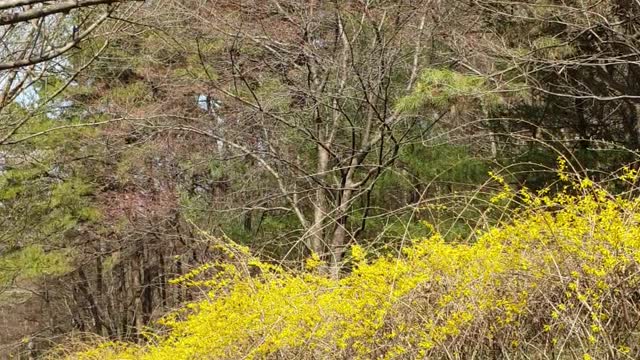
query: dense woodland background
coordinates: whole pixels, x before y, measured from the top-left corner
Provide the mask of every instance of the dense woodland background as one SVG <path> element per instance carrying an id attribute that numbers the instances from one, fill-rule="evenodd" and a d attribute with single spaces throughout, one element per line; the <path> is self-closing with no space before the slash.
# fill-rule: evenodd
<path id="1" fill-rule="evenodd" d="M 635 170 L 640 143 L 640 2 L 632 0 L 339 0 L 218 1 L 214 0 L 78 1 L 2 0 L 0 8 L 0 356 L 19 355 L 30 359 L 71 336 L 92 334 L 127 341 L 141 341 L 142 330 L 170 310 L 203 295 L 196 289 L 170 284 L 170 280 L 220 256 L 211 249 L 213 239 L 227 238 L 247 246 L 265 261 L 298 270 L 313 252 L 327 262 L 322 271 L 334 279 L 350 272 L 349 249 L 355 243 L 375 254 L 400 248 L 412 238 L 429 235 L 429 222 L 450 241 L 475 242 L 478 230 L 500 223 L 505 211 L 488 200 L 500 185 L 491 181 L 489 173 L 499 174 L 513 190 L 555 188 L 558 157 L 572 172 L 605 184 L 623 165 Z M 608 191 L 620 191 L 613 182 Z"/>

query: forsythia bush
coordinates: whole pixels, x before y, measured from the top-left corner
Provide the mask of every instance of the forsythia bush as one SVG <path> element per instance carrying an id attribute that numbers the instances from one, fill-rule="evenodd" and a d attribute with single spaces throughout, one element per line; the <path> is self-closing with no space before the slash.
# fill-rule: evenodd
<path id="1" fill-rule="evenodd" d="M 233 248 L 235 262 L 211 264 L 177 281 L 206 288 L 209 296 L 165 318 L 161 323 L 170 329 L 167 335 L 150 336 L 146 345 L 108 343 L 67 357 L 74 359 L 302 359 L 481 359 L 494 358 L 517 359 L 635 359 L 640 358 L 640 200 L 612 196 L 588 180 L 583 181 L 554 197 L 525 190 L 513 194 L 508 188 L 493 201 L 516 199 L 526 204 L 510 223 L 486 230 L 474 244 L 447 243 L 437 234 L 427 239 L 417 239 L 400 254 L 390 254 L 370 261 L 361 246 L 352 247 L 353 271 L 342 279 L 329 279 L 318 270 L 322 265 L 316 256 L 308 260 L 306 272 L 292 272 L 254 260 L 239 261 L 248 253 L 237 246 Z M 216 274 L 207 280 L 197 280 L 198 273 L 205 270 Z M 249 275 L 249 268 L 260 268 L 260 275 Z"/>

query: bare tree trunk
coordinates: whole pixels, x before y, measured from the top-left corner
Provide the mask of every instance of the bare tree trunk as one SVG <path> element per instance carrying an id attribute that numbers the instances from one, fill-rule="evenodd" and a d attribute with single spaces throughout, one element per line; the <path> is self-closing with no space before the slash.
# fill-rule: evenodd
<path id="1" fill-rule="evenodd" d="M 157 251 L 157 253 L 159 264 L 158 276 L 159 288 L 161 300 L 161 304 L 164 310 L 168 307 L 167 296 L 167 288 L 166 290 L 167 284 L 166 273 L 167 271 L 164 257 L 164 253 L 160 247 Z"/>
<path id="2" fill-rule="evenodd" d="M 123 263 L 118 266 L 118 275 L 117 277 L 119 281 L 118 292 L 119 303 L 118 310 L 120 318 L 119 319 L 120 324 L 119 333 L 120 331 L 119 337 L 123 339 L 128 338 L 129 324 L 129 308 L 128 303 L 127 278 L 125 270 L 125 263 Z"/>
<path id="3" fill-rule="evenodd" d="M 313 203 L 314 209 L 312 225 L 309 230 L 309 238 L 310 240 L 308 246 L 310 250 L 319 255 L 324 255 L 324 220 L 327 215 L 327 203 L 325 191 L 322 185 L 318 184 L 315 193 L 315 202 Z M 324 178 L 327 170 L 329 159 L 329 153 L 322 145 L 318 144 L 317 146 L 318 162 L 316 175 L 319 180 Z"/>
<path id="4" fill-rule="evenodd" d="M 144 322 L 143 324 L 142 307 L 142 282 L 143 270 L 142 255 L 140 250 L 138 250 L 132 259 L 132 267 L 131 272 L 132 280 L 131 285 L 134 305 L 133 308 L 133 324 L 135 331 L 135 336 L 138 341 L 141 341 L 140 336 L 142 333 Z"/>
<path id="5" fill-rule="evenodd" d="M 341 194 L 339 206 L 336 210 L 336 223 L 331 242 L 330 251 L 331 249 L 331 256 L 330 273 L 333 278 L 338 278 L 342 263 L 342 260 L 346 244 L 346 229 L 348 218 L 348 212 L 351 202 L 352 191 L 351 187 L 353 186 L 351 179 L 353 172 L 351 168 L 347 174 L 347 178 L 343 185 L 344 189 Z"/>
<path id="6" fill-rule="evenodd" d="M 89 287 L 90 286 L 86 275 L 83 269 L 80 267 L 78 270 L 78 275 L 81 281 L 78 285 L 78 289 L 85 299 L 89 305 L 89 309 L 93 319 L 95 331 L 98 334 L 102 334 L 103 328 L 103 323 L 100 315 L 100 311 L 94 295 Z"/>
<path id="7" fill-rule="evenodd" d="M 104 304 L 106 309 L 105 318 L 102 319 L 107 331 L 107 336 L 113 336 L 117 331 L 117 327 L 113 321 L 113 309 L 109 293 L 105 291 L 104 272 L 103 262 L 104 262 L 105 245 L 103 239 L 97 239 L 98 245 L 97 243 L 96 270 L 96 302 L 99 304 Z"/>

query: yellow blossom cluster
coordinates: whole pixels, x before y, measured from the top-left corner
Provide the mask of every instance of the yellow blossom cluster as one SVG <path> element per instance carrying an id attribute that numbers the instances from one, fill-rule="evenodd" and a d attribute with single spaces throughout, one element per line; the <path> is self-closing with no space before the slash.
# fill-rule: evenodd
<path id="1" fill-rule="evenodd" d="M 304 272 L 286 270 L 251 258 L 243 262 L 210 264 L 205 269 L 217 268 L 214 278 L 197 285 L 208 287 L 208 297 L 162 319 L 162 324 L 171 328 L 168 335 L 155 338 L 144 345 L 109 343 L 67 356 L 71 359 L 169 359 L 416 359 L 529 358 L 640 359 L 640 200 L 613 196 L 590 181 L 584 180 L 551 197 L 547 191 L 532 193 L 525 189 L 516 194 L 506 187 L 498 199 L 517 196 L 526 206 L 513 220 L 485 231 L 475 243 L 448 243 L 439 235 L 416 240 L 400 252 L 370 260 L 363 248 L 356 246 L 352 250 L 354 269 L 339 280 L 322 275 L 320 257 L 311 256 Z M 246 270 L 250 267 L 260 268 L 259 276 Z M 193 276 L 186 275 L 180 281 L 193 282 Z"/>

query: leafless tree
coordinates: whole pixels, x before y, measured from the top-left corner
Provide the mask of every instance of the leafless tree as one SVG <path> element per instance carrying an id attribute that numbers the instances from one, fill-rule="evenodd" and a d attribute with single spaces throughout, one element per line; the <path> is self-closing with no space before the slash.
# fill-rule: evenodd
<path id="1" fill-rule="evenodd" d="M 338 276 L 347 247 L 357 242 L 372 211 L 370 197 L 380 176 L 393 167 L 401 147 L 411 142 L 440 117 L 403 111 L 394 106 L 399 97 L 410 92 L 422 67 L 428 62 L 425 43 L 440 29 L 442 7 L 431 1 L 358 2 L 286 1 L 237 3 L 217 1 L 174 1 L 175 13 L 184 14 L 191 25 L 192 42 L 189 49 L 202 76 L 192 86 L 204 97 L 224 104 L 209 111 L 208 115 L 182 117 L 182 125 L 154 125 L 158 129 L 188 131 L 208 137 L 220 145 L 220 157 L 246 156 L 272 180 L 274 188 L 266 201 L 248 206 L 246 210 L 266 208 L 284 209 L 297 219 L 301 244 L 328 260 L 332 275 Z M 224 42 L 213 47 L 217 38 Z M 185 36 L 174 32 L 175 37 Z"/>
<path id="2" fill-rule="evenodd" d="M 136 7 L 135 1 L 100 0 L 62 1 L 54 2 L 35 0 L 9 0 L 0 2 L 0 129 L 0 145 L 13 143 L 16 134 L 34 117 L 47 112 L 48 106 L 52 104 L 67 87 L 75 82 L 79 73 L 87 68 L 107 48 L 109 34 L 119 30 L 124 23 L 117 21 L 129 16 Z M 63 82 L 55 91 L 38 93 L 38 86 L 48 82 L 49 78 Z M 17 104 L 27 105 L 28 113 L 21 112 L 18 116 L 14 112 Z M 102 27 L 108 20 L 113 20 L 110 27 Z M 82 43 L 89 45 L 82 50 Z"/>

